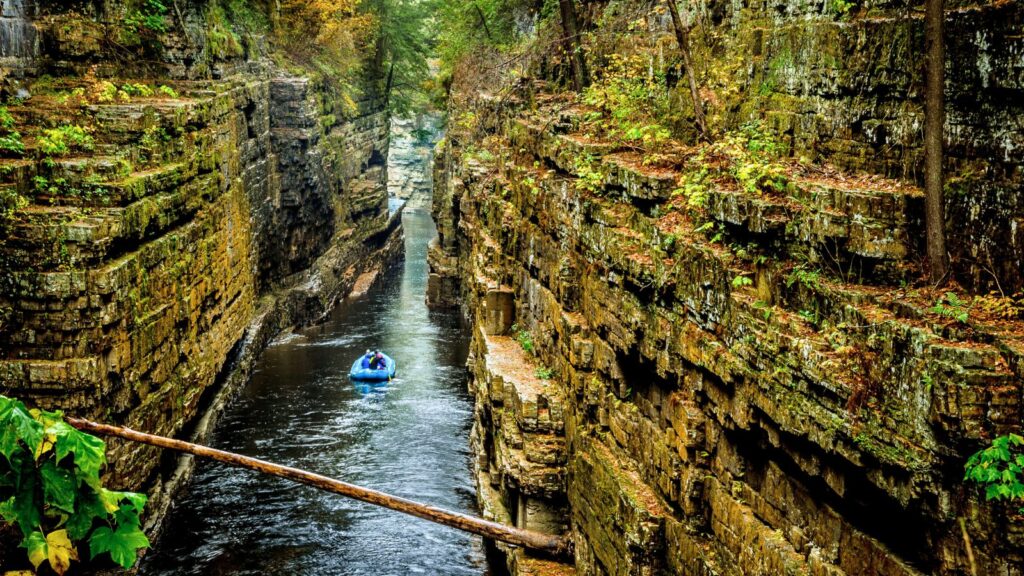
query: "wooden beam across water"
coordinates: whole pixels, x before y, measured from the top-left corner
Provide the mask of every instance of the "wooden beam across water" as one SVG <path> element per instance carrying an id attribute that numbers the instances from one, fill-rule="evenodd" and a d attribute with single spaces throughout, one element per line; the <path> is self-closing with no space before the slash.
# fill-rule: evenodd
<path id="1" fill-rule="evenodd" d="M 407 514 L 491 539 L 557 556 L 566 556 L 572 551 L 569 538 L 520 529 L 470 515 L 451 511 L 373 490 L 307 471 L 171 438 L 149 434 L 118 426 L 102 424 L 79 418 L 67 417 L 67 422 L 79 430 L 102 435 L 118 437 L 127 440 L 187 453 L 197 456 L 283 478 Z"/>

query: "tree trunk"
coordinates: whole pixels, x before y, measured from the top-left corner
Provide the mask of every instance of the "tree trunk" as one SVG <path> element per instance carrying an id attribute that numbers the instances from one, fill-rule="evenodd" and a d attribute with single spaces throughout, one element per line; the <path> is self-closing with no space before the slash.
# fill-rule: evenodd
<path id="1" fill-rule="evenodd" d="M 395 63 L 393 59 L 390 64 L 388 75 L 386 80 L 385 95 L 385 105 L 390 107 L 390 102 L 391 94 L 393 87 L 393 77 L 394 75 Z"/>
<path id="2" fill-rule="evenodd" d="M 944 0 L 926 0 L 925 27 L 926 59 L 924 148 L 925 166 L 925 216 L 928 270 L 931 281 L 937 284 L 946 277 L 948 264 L 944 222 L 943 191 L 943 138 L 944 114 Z"/>
<path id="3" fill-rule="evenodd" d="M 487 23 L 486 18 L 482 10 L 478 5 L 474 3 L 473 5 L 477 13 L 488 40 L 493 41 L 493 38 L 491 32 Z"/>
<path id="4" fill-rule="evenodd" d="M 582 91 L 589 83 L 585 59 L 582 51 L 575 8 L 573 0 L 559 0 L 560 14 L 562 19 L 565 48 L 571 64 L 573 85 L 576 91 Z"/>
<path id="5" fill-rule="evenodd" d="M 678 45 L 681 52 L 692 98 L 696 124 L 702 138 L 707 136 L 707 129 L 703 106 L 699 95 L 695 71 L 692 60 L 689 43 L 689 31 L 682 23 L 675 0 L 667 0 L 671 15 Z"/>

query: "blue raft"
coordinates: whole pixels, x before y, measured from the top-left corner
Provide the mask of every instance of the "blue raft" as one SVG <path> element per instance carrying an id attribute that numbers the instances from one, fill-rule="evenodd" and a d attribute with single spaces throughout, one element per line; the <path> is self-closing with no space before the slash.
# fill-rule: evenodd
<path id="1" fill-rule="evenodd" d="M 365 381 L 386 381 L 394 377 L 396 370 L 396 365 L 393 359 L 387 355 L 382 353 L 386 361 L 387 369 L 370 369 L 361 367 L 362 359 L 362 355 L 354 362 L 350 371 L 350 378 L 354 380 Z"/>

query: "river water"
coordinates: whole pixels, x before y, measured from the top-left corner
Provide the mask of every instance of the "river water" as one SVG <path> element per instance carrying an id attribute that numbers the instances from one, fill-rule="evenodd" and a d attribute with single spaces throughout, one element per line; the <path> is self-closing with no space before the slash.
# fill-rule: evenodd
<path id="1" fill-rule="evenodd" d="M 464 369 L 469 338 L 456 313 L 429 311 L 424 304 L 427 275 L 426 245 L 436 232 L 428 212 L 408 209 L 403 216 L 406 239 L 406 262 L 385 275 L 365 296 L 341 303 L 325 324 L 278 340 L 262 355 L 251 381 L 224 414 L 211 441 L 215 447 L 313 471 L 339 479 L 457 511 L 475 513 L 468 438 L 472 410 Z M 481 539 L 443 526 L 282 480 L 214 463 L 200 463 L 188 494 L 177 502 L 161 540 L 142 562 L 142 575 L 211 575 L 278 574 L 313 575 L 484 574 L 487 570 Z M 368 348 L 378 348 L 395 358 L 399 373 L 389 385 L 355 386 L 346 376 L 353 360 Z"/>

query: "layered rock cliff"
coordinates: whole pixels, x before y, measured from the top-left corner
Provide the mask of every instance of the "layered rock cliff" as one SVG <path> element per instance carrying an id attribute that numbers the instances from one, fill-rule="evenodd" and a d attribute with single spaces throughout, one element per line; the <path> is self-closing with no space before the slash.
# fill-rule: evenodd
<path id="1" fill-rule="evenodd" d="M 441 238 L 431 252 L 431 298 L 434 305 L 463 305 L 473 322 L 471 388 L 477 399 L 474 438 L 479 497 L 486 514 L 523 527 L 573 536 L 574 560 L 564 563 L 504 549 L 514 573 L 651 574 L 1021 574 L 1024 542 L 1015 509 L 984 502 L 978 490 L 962 483 L 964 460 L 994 435 L 1020 430 L 1024 352 L 1021 323 L 967 304 L 917 281 L 922 198 L 914 176 L 920 161 L 920 16 L 911 5 L 807 2 L 697 3 L 695 58 L 709 73 L 703 95 L 720 139 L 750 151 L 768 141 L 784 143 L 777 175 L 785 185 L 745 180 L 751 169 L 720 144 L 695 143 L 688 112 L 675 129 L 677 147 L 650 157 L 594 128 L 595 107 L 547 81 L 550 61 L 518 75 L 517 83 L 452 98 L 461 103 L 435 165 L 434 209 Z M 997 281 L 1008 294 L 1020 287 L 1021 180 L 1017 148 L 1021 95 L 1021 5 L 997 2 L 959 4 L 949 15 L 951 111 L 947 133 L 952 179 L 947 196 L 960 282 L 983 289 Z M 589 15 L 614 42 L 588 45 L 588 58 L 609 60 L 638 53 L 654 75 L 675 45 L 665 13 L 615 1 Z M 687 111 L 689 94 L 681 81 L 671 102 Z M 626 25 L 613 27 L 615 10 L 627 12 Z M 971 165 L 987 176 L 969 177 Z"/>
<path id="2" fill-rule="evenodd" d="M 168 436 L 193 434 L 199 418 L 226 393 L 222 384 L 243 382 L 249 362 L 284 327 L 315 321 L 350 291 L 358 276 L 375 272 L 400 249 L 400 220 L 388 214 L 386 190 L 389 115 L 372 66 L 359 81 L 358 98 L 346 104 L 334 83 L 294 66 L 287 71 L 271 63 L 261 37 L 236 34 L 218 2 L 176 3 L 160 43 L 123 46 L 112 36 L 131 6 L 123 3 L 4 2 L 4 87 L 13 128 L 23 135 L 25 152 L 0 161 L 0 188 L 16 209 L 2 224 L 0 298 L 0 389 L 37 405 Z M 146 488 L 166 496 L 165 482 L 183 477 L 151 447 L 110 442 L 108 484 L 123 488 Z M 157 498 L 149 511 L 151 521 L 168 499 Z M 52 148 L 57 137 L 68 138 L 63 151 Z"/>

